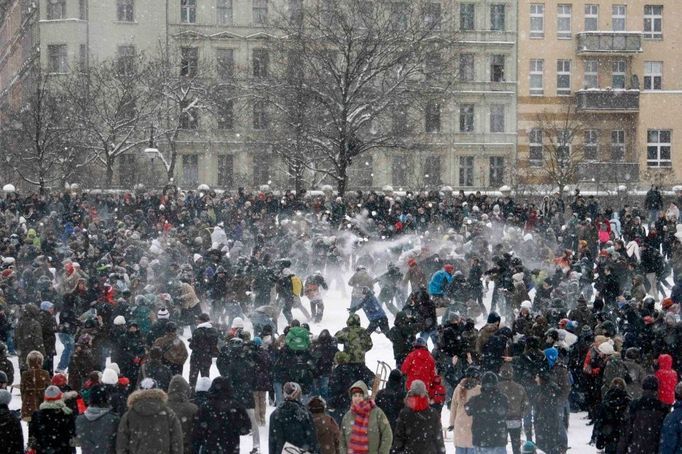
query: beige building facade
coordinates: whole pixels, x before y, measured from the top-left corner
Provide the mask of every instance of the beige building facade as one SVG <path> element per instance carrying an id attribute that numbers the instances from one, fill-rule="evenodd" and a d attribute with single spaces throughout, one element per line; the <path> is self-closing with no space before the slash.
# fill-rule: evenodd
<path id="1" fill-rule="evenodd" d="M 605 185 L 636 183 L 643 185 L 649 183 L 670 184 L 682 178 L 682 163 L 675 153 L 682 144 L 682 118 L 679 114 L 682 97 L 682 78 L 680 68 L 682 38 L 676 29 L 676 20 L 682 12 L 679 2 L 667 0 L 640 2 L 601 1 L 547 2 L 523 0 L 519 4 L 519 76 L 518 114 L 519 156 L 519 181 L 531 183 L 551 183 L 546 172 L 548 144 L 557 140 L 546 136 L 550 131 L 543 126 L 549 120 L 571 129 L 573 139 L 567 148 L 578 152 L 583 162 L 577 167 L 578 181 Z"/>

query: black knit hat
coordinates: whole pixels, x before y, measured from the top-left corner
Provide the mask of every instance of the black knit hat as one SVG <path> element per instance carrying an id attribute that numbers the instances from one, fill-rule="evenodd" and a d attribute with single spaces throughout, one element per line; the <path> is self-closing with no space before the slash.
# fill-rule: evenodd
<path id="1" fill-rule="evenodd" d="M 494 372 L 488 371 L 483 374 L 481 380 L 481 388 L 485 390 L 489 390 L 495 388 L 498 383 L 498 377 Z"/>
<path id="2" fill-rule="evenodd" d="M 642 390 L 645 391 L 658 391 L 658 388 L 659 384 L 658 380 L 655 376 L 651 375 L 650 375 L 646 377 L 645 377 L 642 382 Z"/>
<path id="3" fill-rule="evenodd" d="M 487 323 L 490 324 L 498 323 L 502 320 L 501 319 L 500 315 L 493 311 L 494 312 L 490 312 L 487 319 Z"/>

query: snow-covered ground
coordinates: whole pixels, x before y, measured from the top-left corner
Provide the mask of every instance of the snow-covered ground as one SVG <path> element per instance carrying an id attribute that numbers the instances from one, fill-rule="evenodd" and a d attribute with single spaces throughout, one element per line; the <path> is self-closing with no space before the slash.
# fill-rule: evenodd
<path id="1" fill-rule="evenodd" d="M 336 292 L 329 292 L 325 298 L 325 310 L 323 322 L 310 324 L 314 335 L 318 334 L 322 329 L 327 329 L 333 334 L 344 327 L 348 314 L 349 299 Z M 592 426 L 586 426 L 583 413 L 572 413 L 568 435 L 570 448 L 573 453 L 589 454 L 597 452 L 596 448 L 588 445 L 592 430 Z M 394 365 L 391 343 L 383 334 L 375 333 L 371 336 L 375 347 L 367 354 L 367 364 L 370 369 L 376 370 L 377 362 L 382 361 Z M 17 371 L 15 387 L 13 398 L 10 408 L 15 409 L 21 407 L 19 391 L 19 376 Z M 267 436 L 268 432 L 267 427 L 260 428 L 261 452 L 267 454 L 268 450 Z M 241 442 L 241 453 L 249 453 L 252 448 L 252 436 L 243 436 Z M 454 453 L 455 451 L 451 433 L 446 433 L 446 448 L 448 453 Z M 447 428 L 449 419 L 449 409 L 443 409 L 442 416 L 443 426 Z M 189 374 L 189 362 L 187 362 L 182 373 L 188 380 Z M 219 375 L 215 362 L 211 370 L 211 378 Z M 367 326 L 367 320 L 362 312 L 358 312 L 363 322 L 363 326 Z M 490 290 L 486 296 L 485 303 L 488 308 L 490 304 Z M 299 317 L 303 321 L 303 316 L 300 312 L 294 311 L 294 317 Z M 62 350 L 62 345 L 58 342 L 57 348 L 58 358 Z M 284 318 L 280 317 L 279 326 L 286 326 Z M 16 371 L 18 370 L 16 357 L 12 357 Z M 481 317 L 476 325 L 482 326 L 484 321 Z M 189 337 L 189 330 L 185 329 L 185 337 Z M 27 425 L 23 423 L 24 429 L 27 435 Z M 392 326 L 392 317 L 389 313 L 389 320 Z M 268 408 L 268 414 L 275 408 Z M 507 450 L 511 454 L 511 445 Z M 250 329 L 248 322 L 246 328 Z M 303 303 L 307 306 L 307 301 Z"/>

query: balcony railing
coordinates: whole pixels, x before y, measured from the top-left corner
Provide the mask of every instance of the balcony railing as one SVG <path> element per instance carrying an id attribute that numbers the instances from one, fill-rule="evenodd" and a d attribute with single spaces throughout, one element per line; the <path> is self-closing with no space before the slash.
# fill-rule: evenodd
<path id="1" fill-rule="evenodd" d="M 597 184 L 606 183 L 621 183 L 626 184 L 629 182 L 635 182 L 639 180 L 639 164 L 635 162 L 617 162 L 611 161 L 607 162 L 597 161 L 588 161 L 578 164 L 577 171 L 579 181 L 584 182 L 593 182 Z"/>
<path id="2" fill-rule="evenodd" d="M 582 32 L 577 34 L 577 53 L 580 55 L 599 54 L 622 55 L 628 55 L 642 52 L 641 44 L 642 38 L 641 32 L 623 32 L 601 31 L 596 31 L 592 32 Z"/>
<path id="3" fill-rule="evenodd" d="M 580 90 L 576 92 L 576 106 L 578 111 L 583 112 L 630 113 L 635 113 L 639 111 L 639 90 L 611 89 L 587 89 L 585 90 Z"/>

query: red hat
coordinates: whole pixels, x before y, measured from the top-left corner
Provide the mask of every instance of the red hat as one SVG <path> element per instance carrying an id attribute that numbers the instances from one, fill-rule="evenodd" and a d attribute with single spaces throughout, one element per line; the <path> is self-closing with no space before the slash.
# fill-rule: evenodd
<path id="1" fill-rule="evenodd" d="M 445 264 L 443 268 L 444 268 L 444 270 L 450 274 L 452 274 L 453 273 L 455 268 L 454 265 L 450 264 Z"/>
<path id="2" fill-rule="evenodd" d="M 654 323 L 654 318 L 651 316 L 645 316 L 643 319 L 645 325 L 649 325 Z"/>
<path id="3" fill-rule="evenodd" d="M 65 375 L 60 373 L 58 373 L 53 376 L 51 380 L 51 384 L 60 387 L 65 386 L 67 383 L 67 379 Z"/>
<path id="4" fill-rule="evenodd" d="M 415 258 L 410 258 L 407 262 L 408 266 L 411 267 L 416 266 L 417 262 Z"/>
<path id="5" fill-rule="evenodd" d="M 565 329 L 569 321 L 569 319 L 564 318 L 559 321 L 559 326 L 561 329 Z"/>
<path id="6" fill-rule="evenodd" d="M 670 298 L 665 298 L 662 302 L 662 307 L 663 309 L 667 309 L 671 307 L 674 303 L 672 299 Z"/>

